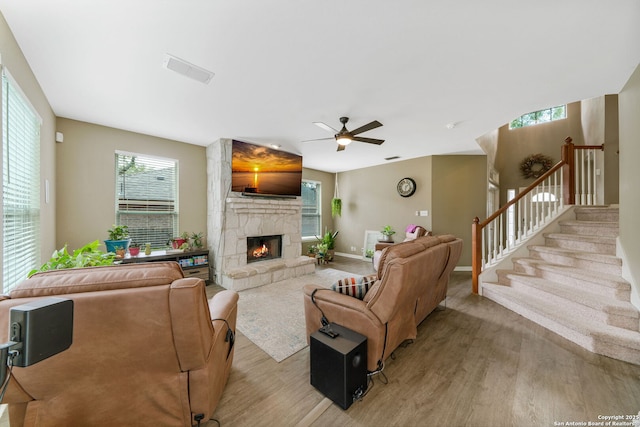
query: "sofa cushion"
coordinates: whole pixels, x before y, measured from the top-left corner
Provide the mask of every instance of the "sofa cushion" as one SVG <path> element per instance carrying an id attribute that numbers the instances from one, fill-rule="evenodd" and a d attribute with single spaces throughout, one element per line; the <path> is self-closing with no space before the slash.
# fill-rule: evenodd
<path id="1" fill-rule="evenodd" d="M 369 276 L 349 277 L 339 280 L 331 286 L 331 289 L 339 293 L 354 297 L 362 300 L 373 285 L 377 277 L 376 275 L 367 275 Z"/>

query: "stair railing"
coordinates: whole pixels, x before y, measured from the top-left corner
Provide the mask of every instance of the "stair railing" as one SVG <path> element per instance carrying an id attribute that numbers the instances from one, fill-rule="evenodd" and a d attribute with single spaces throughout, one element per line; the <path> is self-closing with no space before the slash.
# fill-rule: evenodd
<path id="1" fill-rule="evenodd" d="M 571 137 L 567 137 L 561 151 L 561 160 L 522 191 L 482 222 L 477 217 L 472 221 L 472 292 L 478 294 L 479 276 L 483 269 L 497 263 L 536 231 L 555 218 L 565 205 L 594 205 L 599 203 L 603 193 L 602 180 L 598 179 L 604 164 L 603 159 L 596 154 L 604 149 L 604 144 L 599 146 L 573 145 Z"/>

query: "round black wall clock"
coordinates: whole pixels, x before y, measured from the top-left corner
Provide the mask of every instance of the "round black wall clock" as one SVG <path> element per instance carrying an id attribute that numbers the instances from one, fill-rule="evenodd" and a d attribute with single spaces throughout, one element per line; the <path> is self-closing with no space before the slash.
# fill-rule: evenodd
<path id="1" fill-rule="evenodd" d="M 397 185 L 397 190 L 399 195 L 403 197 L 409 197 L 415 193 L 416 189 L 416 182 L 411 178 L 406 177 L 400 180 Z"/>

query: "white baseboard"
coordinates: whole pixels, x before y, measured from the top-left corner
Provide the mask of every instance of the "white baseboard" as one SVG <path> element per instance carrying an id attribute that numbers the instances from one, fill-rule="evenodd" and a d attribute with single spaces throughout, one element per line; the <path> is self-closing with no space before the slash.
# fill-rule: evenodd
<path id="1" fill-rule="evenodd" d="M 346 253 L 339 252 L 335 252 L 335 255 L 355 259 L 359 259 L 364 261 L 371 260 L 370 258 L 366 258 L 366 259 L 361 255 Z"/>

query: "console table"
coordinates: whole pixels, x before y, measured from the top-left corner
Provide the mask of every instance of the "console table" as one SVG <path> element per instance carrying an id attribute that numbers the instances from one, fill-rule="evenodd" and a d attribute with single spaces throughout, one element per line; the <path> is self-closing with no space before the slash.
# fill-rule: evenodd
<path id="1" fill-rule="evenodd" d="M 210 282 L 209 259 L 209 251 L 205 249 L 201 250 L 187 251 L 178 253 L 170 251 L 162 250 L 153 251 L 150 255 L 146 255 L 142 252 L 137 256 L 131 256 L 127 253 L 122 260 L 123 264 L 132 263 L 152 262 L 165 261 L 174 261 L 179 263 L 184 273 L 185 277 L 196 277 L 204 279 L 208 285 Z"/>

